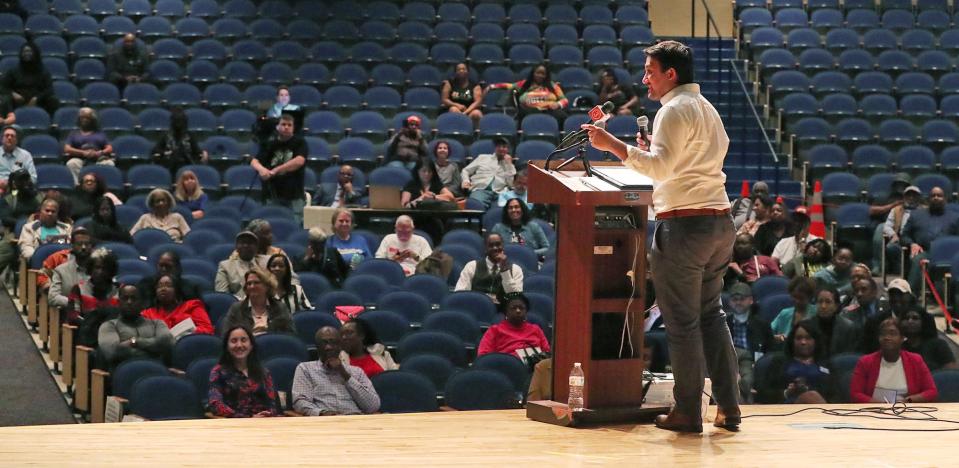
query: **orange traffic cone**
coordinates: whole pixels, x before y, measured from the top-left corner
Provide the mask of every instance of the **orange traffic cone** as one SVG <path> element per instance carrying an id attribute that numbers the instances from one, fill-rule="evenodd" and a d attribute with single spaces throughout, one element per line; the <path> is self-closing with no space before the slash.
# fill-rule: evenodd
<path id="1" fill-rule="evenodd" d="M 808 211 L 811 221 L 809 233 L 821 238 L 825 238 L 826 234 L 826 229 L 824 221 L 824 217 L 821 191 L 822 191 L 821 181 L 816 180 L 814 186 L 814 191 L 812 203 Z"/>
<path id="2" fill-rule="evenodd" d="M 743 179 L 741 189 L 741 198 L 745 199 L 749 197 L 750 195 L 750 186 L 748 181 Z"/>

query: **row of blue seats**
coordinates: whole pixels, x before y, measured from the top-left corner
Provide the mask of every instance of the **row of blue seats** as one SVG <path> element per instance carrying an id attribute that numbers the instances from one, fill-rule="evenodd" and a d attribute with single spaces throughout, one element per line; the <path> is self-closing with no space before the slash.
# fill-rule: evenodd
<path id="1" fill-rule="evenodd" d="M 945 29 L 957 23 L 956 18 L 950 18 L 950 14 L 943 10 L 926 10 L 916 14 L 909 10 L 901 9 L 890 9 L 880 13 L 872 9 L 850 9 L 843 13 L 835 9 L 820 9 L 809 14 L 801 8 L 783 8 L 774 13 L 764 8 L 748 8 L 739 12 L 737 23 L 745 33 L 757 28 L 774 26 L 784 30 L 808 27 L 823 29 L 838 27 L 845 27 L 863 30 L 881 27 L 899 30 L 907 30 L 917 27 L 935 29 Z"/>
<path id="2" fill-rule="evenodd" d="M 892 9 L 925 11 L 929 10 L 952 11 L 951 2 L 947 0 L 902 0 L 845 0 L 812 0 L 807 2 L 803 0 L 734 0 L 737 10 L 748 8 L 766 8 L 775 11 L 785 8 L 805 8 L 812 12 L 823 9 L 841 10 L 868 9 L 883 11 Z"/>
<path id="3" fill-rule="evenodd" d="M 915 144 L 924 145 L 941 150 L 959 142 L 959 128 L 952 119 L 931 119 L 919 126 L 903 119 L 888 119 L 876 125 L 863 118 L 845 118 L 835 125 L 820 117 L 804 117 L 788 127 L 787 132 L 801 148 L 808 148 L 813 144 L 834 142 L 849 147 L 875 143 L 896 147 Z"/>
<path id="4" fill-rule="evenodd" d="M 837 55 L 847 50 L 864 48 L 873 51 L 879 51 L 901 49 L 907 51 L 918 52 L 937 49 L 945 51 L 953 51 L 959 48 L 959 29 L 949 29 L 937 35 L 927 29 L 912 29 L 897 37 L 894 31 L 886 29 L 871 29 L 861 35 L 854 30 L 846 28 L 837 28 L 831 29 L 823 35 L 818 31 L 808 28 L 793 29 L 787 34 L 776 28 L 760 28 L 753 31 L 749 45 L 750 50 L 754 58 L 765 49 L 774 48 L 789 48 L 795 55 L 806 49 L 817 48 L 824 48 Z"/>
<path id="5" fill-rule="evenodd" d="M 911 72 L 900 75 L 894 80 L 891 76 L 883 72 L 867 71 L 859 73 L 851 78 L 848 73 L 833 71 L 821 71 L 811 77 L 801 71 L 783 70 L 774 73 L 768 81 L 768 91 L 773 101 L 789 93 L 810 93 L 820 98 L 826 95 L 837 94 L 856 94 L 865 98 L 869 95 L 886 95 L 887 98 L 869 98 L 879 104 L 881 100 L 888 100 L 889 95 L 901 97 L 914 94 L 923 94 L 935 96 L 943 96 L 959 94 L 959 73 L 949 73 L 941 76 L 937 81 L 929 74 L 918 72 Z"/>
<path id="6" fill-rule="evenodd" d="M 879 203 L 885 202 L 888 198 L 891 191 L 892 180 L 896 177 L 893 173 L 880 173 L 864 178 L 850 172 L 835 171 L 825 175 L 822 180 L 822 192 L 824 201 L 834 205 L 845 203 L 864 201 Z M 921 189 L 926 196 L 933 187 L 943 188 L 948 199 L 954 199 L 952 189 L 953 185 L 949 178 L 941 174 L 924 174 L 914 179 L 913 183 L 922 183 Z M 959 204 L 949 203 L 946 208 L 953 211 L 959 211 Z"/>
<path id="7" fill-rule="evenodd" d="M 954 118 L 959 115 L 959 94 L 943 97 L 938 103 L 934 97 L 924 94 L 909 94 L 902 96 L 898 103 L 894 97 L 883 94 L 870 94 L 858 100 L 850 94 L 840 93 L 828 94 L 818 101 L 813 95 L 801 92 L 788 94 L 776 103 L 776 107 L 787 123 L 797 121 L 804 117 L 822 117 L 833 123 L 849 117 L 862 117 L 873 122 L 879 122 L 892 118 L 904 118 L 918 124 L 936 118 Z"/>
<path id="8" fill-rule="evenodd" d="M 756 62 L 761 69 L 763 77 L 769 77 L 772 73 L 782 70 L 799 70 L 807 74 L 813 74 L 818 72 L 840 70 L 847 74 L 882 73 L 887 76 L 890 83 L 897 75 L 918 72 L 931 76 L 939 76 L 955 71 L 953 60 L 948 53 L 941 51 L 924 51 L 915 56 L 911 53 L 899 50 L 886 50 L 874 56 L 865 51 L 845 51 L 838 59 L 825 49 L 807 49 L 796 58 L 791 51 L 775 48 L 764 51 Z"/>
<path id="9" fill-rule="evenodd" d="M 851 169 L 856 174 L 864 176 L 894 169 L 900 171 L 918 175 L 940 171 L 948 177 L 955 177 L 959 172 L 959 146 L 953 146 L 945 149 L 938 155 L 926 146 L 914 145 L 903 147 L 894 153 L 884 146 L 875 144 L 858 146 L 851 152 L 836 144 L 819 144 L 814 146 L 804 155 L 813 176 L 823 175 L 831 171 Z M 931 187 L 926 185 L 926 189 Z"/>

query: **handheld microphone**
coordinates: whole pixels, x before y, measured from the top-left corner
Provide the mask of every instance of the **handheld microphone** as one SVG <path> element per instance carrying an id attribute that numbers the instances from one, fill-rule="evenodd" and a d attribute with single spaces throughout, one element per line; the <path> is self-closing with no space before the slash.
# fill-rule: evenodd
<path id="1" fill-rule="evenodd" d="M 593 107 L 588 114 L 592 124 L 604 129 L 605 123 L 611 116 L 611 113 L 615 107 L 611 101 L 607 101 L 601 106 L 598 105 Z M 571 133 L 570 133 L 560 142 L 559 147 L 563 147 L 575 141 L 577 143 L 583 140 L 583 136 L 588 134 L 587 130 L 580 129 Z"/>
<path id="2" fill-rule="evenodd" d="M 649 144 L 648 128 L 648 124 L 649 120 L 647 116 L 644 115 L 637 117 L 636 122 L 639 129 L 640 137 Z"/>

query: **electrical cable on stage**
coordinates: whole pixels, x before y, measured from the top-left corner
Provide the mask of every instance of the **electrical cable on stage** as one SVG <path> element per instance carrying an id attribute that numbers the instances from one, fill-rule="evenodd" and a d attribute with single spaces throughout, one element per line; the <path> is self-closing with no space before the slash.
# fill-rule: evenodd
<path id="1" fill-rule="evenodd" d="M 809 411 L 818 410 L 824 415 L 842 417 L 862 417 L 885 420 L 920 422 L 936 422 L 950 424 L 959 426 L 959 421 L 936 418 L 932 413 L 938 412 L 938 408 L 927 406 L 908 406 L 904 403 L 900 402 L 888 407 L 868 407 L 857 409 L 832 409 L 820 407 L 806 407 L 790 413 L 778 414 L 763 414 L 743 415 L 742 419 L 757 417 L 787 417 Z M 944 432 L 959 431 L 959 427 L 951 428 L 921 429 L 873 428 L 868 427 L 826 426 L 826 429 L 838 430 L 843 429 L 874 431 L 909 432 Z M 920 415 L 916 417 L 907 416 L 913 414 Z"/>

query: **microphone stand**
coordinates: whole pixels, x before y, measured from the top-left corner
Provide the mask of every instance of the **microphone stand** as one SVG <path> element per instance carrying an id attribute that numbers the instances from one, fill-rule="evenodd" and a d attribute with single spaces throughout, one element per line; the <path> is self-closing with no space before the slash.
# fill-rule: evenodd
<path id="1" fill-rule="evenodd" d="M 586 147 L 588 143 L 588 139 L 585 139 L 580 142 L 571 144 L 565 147 L 558 148 L 548 155 L 544 164 L 544 169 L 550 172 L 554 170 L 558 171 L 569 164 L 578 159 L 582 161 L 585 172 L 588 177 L 593 177 L 593 172 L 587 156 L 586 158 Z M 576 155 L 573 156 L 563 161 L 559 166 L 554 169 L 550 169 L 549 165 L 553 157 L 558 154 L 567 151 L 578 144 L 579 146 Z"/>

